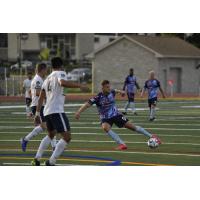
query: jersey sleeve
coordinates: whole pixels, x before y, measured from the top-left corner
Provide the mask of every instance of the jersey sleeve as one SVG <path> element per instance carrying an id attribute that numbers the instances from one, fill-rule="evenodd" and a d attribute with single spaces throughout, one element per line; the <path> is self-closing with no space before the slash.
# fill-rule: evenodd
<path id="1" fill-rule="evenodd" d="M 161 85 L 160 86 L 160 81 L 157 80 L 157 86 L 160 87 Z"/>
<path id="2" fill-rule="evenodd" d="M 98 104 L 99 98 L 98 94 L 97 96 L 93 97 L 88 100 L 88 102 L 90 105 L 97 104 Z"/>
<path id="3" fill-rule="evenodd" d="M 146 80 L 144 87 L 144 89 L 148 89 L 147 82 Z"/>
<path id="4" fill-rule="evenodd" d="M 113 88 L 113 90 L 111 90 L 111 92 L 115 98 L 116 92 Z"/>
<path id="5" fill-rule="evenodd" d="M 59 82 L 62 80 L 67 80 L 67 75 L 65 71 L 61 71 L 58 75 L 58 77 L 57 77 Z"/>

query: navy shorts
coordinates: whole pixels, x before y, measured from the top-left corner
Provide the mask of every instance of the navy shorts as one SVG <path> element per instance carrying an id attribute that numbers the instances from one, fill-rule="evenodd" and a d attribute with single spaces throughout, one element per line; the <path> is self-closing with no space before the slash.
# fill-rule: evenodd
<path id="1" fill-rule="evenodd" d="M 40 111 L 40 115 L 42 122 L 45 122 L 45 118 L 43 113 L 44 107 L 45 106 L 42 106 Z M 33 115 L 35 116 L 36 110 L 36 106 L 32 106 L 31 109 Z"/>
<path id="2" fill-rule="evenodd" d="M 158 101 L 157 97 L 150 99 L 148 99 L 148 104 L 150 108 L 152 104 L 153 105 L 156 106 Z"/>
<path id="3" fill-rule="evenodd" d="M 107 123 L 112 127 L 113 123 L 114 124 L 118 127 L 120 128 L 124 127 L 124 126 L 129 120 L 124 116 L 120 114 L 121 115 L 118 115 L 114 117 L 107 119 L 103 119 L 101 120 L 101 124 L 106 122 Z"/>
<path id="4" fill-rule="evenodd" d="M 47 129 L 48 131 L 52 131 L 56 130 L 58 132 L 56 133 L 61 133 L 70 131 L 70 126 L 69 121 L 65 113 L 55 113 L 45 116 L 46 123 Z"/>
<path id="5" fill-rule="evenodd" d="M 134 98 L 135 94 L 133 93 L 127 93 L 129 103 L 130 102 L 134 102 Z"/>
<path id="6" fill-rule="evenodd" d="M 31 106 L 30 105 L 32 101 L 32 99 L 30 98 L 25 98 L 25 102 L 27 106 Z"/>

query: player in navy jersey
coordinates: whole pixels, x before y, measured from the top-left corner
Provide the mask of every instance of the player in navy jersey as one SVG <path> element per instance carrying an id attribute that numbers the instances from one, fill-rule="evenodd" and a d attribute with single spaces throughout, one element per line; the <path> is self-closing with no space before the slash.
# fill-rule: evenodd
<path id="1" fill-rule="evenodd" d="M 127 114 L 127 111 L 129 107 L 130 105 L 133 113 L 133 114 L 137 115 L 136 111 L 135 110 L 135 104 L 134 100 L 136 87 L 138 89 L 140 89 L 138 82 L 137 84 L 136 76 L 134 74 L 134 70 L 132 67 L 129 71 L 129 75 L 126 78 L 124 83 L 123 90 L 124 91 L 126 90 L 127 95 L 128 99 L 128 101 L 125 106 L 125 112 L 122 113 L 125 115 Z"/>
<path id="2" fill-rule="evenodd" d="M 123 150 L 127 149 L 127 147 L 123 140 L 112 130 L 111 129 L 113 124 L 114 124 L 120 128 L 122 128 L 123 127 L 142 134 L 150 138 L 152 137 L 156 138 L 159 144 L 161 144 L 161 142 L 159 138 L 155 135 L 153 135 L 144 129 L 142 127 L 133 125 L 130 121 L 119 112 L 115 104 L 115 96 L 117 93 L 123 95 L 125 94 L 125 92 L 120 90 L 112 89 L 108 80 L 104 80 L 101 85 L 102 85 L 102 91 L 98 93 L 95 97 L 92 98 L 82 106 L 80 108 L 76 113 L 75 116 L 76 119 L 79 119 L 81 113 L 94 104 L 96 104 L 99 114 L 102 128 L 118 145 L 117 149 L 119 150 Z"/>
<path id="3" fill-rule="evenodd" d="M 154 121 L 155 119 L 155 109 L 157 104 L 158 98 L 158 91 L 159 89 L 161 93 L 163 98 L 165 98 L 165 95 L 163 89 L 162 89 L 159 81 L 155 78 L 155 74 L 154 71 L 150 71 L 149 74 L 149 78 L 145 83 L 144 87 L 141 94 L 141 96 L 142 98 L 144 93 L 147 89 L 148 93 L 148 103 L 150 110 L 150 114 L 149 119 L 150 121 Z"/>

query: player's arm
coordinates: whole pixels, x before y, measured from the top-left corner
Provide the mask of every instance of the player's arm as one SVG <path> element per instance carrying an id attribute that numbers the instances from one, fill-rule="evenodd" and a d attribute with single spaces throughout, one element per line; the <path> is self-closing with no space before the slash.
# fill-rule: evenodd
<path id="1" fill-rule="evenodd" d="M 36 96 L 40 97 L 38 96 L 40 96 L 41 89 L 36 89 Z"/>
<path id="2" fill-rule="evenodd" d="M 144 94 L 145 94 L 146 88 L 144 87 L 141 92 L 141 96 L 140 94 L 141 98 L 143 98 Z"/>
<path id="3" fill-rule="evenodd" d="M 124 82 L 123 89 L 121 90 L 125 91 L 128 80 L 128 78 L 127 76 Z"/>
<path id="4" fill-rule="evenodd" d="M 135 82 L 136 87 L 139 91 L 140 90 L 140 86 L 139 86 L 138 82 Z"/>
<path id="5" fill-rule="evenodd" d="M 82 106 L 81 106 L 77 112 L 75 114 L 75 118 L 78 120 L 80 118 L 80 114 L 93 105 L 88 102 L 87 102 Z"/>
<path id="6" fill-rule="evenodd" d="M 85 85 L 77 83 L 71 81 L 67 81 L 67 80 L 62 79 L 59 81 L 61 86 L 63 87 L 70 88 L 78 88 L 83 89 L 87 88 Z"/>
<path id="7" fill-rule="evenodd" d="M 41 90 L 38 101 L 38 104 L 36 108 L 36 112 L 34 120 L 34 122 L 36 125 L 40 123 L 40 111 L 44 101 L 46 97 L 46 94 L 44 89 L 42 90 Z"/>
<path id="8" fill-rule="evenodd" d="M 159 89 L 161 93 L 163 98 L 166 98 L 166 96 L 161 86 L 160 85 Z"/>
<path id="9" fill-rule="evenodd" d="M 125 92 L 126 91 L 122 90 L 115 89 L 114 92 L 115 90 L 116 94 L 120 94 L 121 96 L 125 96 Z"/>

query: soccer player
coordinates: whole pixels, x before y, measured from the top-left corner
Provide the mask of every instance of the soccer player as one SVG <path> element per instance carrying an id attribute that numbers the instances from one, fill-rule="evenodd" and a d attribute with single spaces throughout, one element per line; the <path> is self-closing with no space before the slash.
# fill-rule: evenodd
<path id="1" fill-rule="evenodd" d="M 48 135 L 43 138 L 41 142 L 36 155 L 33 161 L 32 160 L 32 165 L 40 166 L 40 160 L 45 150 L 47 149 L 55 135 L 56 132 L 61 134 L 61 138 L 56 145 L 56 147 L 49 160 L 45 161 L 45 165 L 50 166 L 55 165 L 57 159 L 63 152 L 65 148 L 71 139 L 70 126 L 68 118 L 65 114 L 64 109 L 65 96 L 63 93 L 63 87 L 70 88 L 87 88 L 80 84 L 74 83 L 70 81 L 67 81 L 66 76 L 66 72 L 62 70 L 63 63 L 62 58 L 56 57 L 52 59 L 52 67 L 53 71 L 46 79 L 43 84 L 38 103 L 36 110 L 36 115 L 35 120 L 37 121 L 39 117 L 39 112 L 42 106 L 44 100 L 46 97 L 46 104 L 44 110 L 44 114 L 48 131 Z"/>
<path id="2" fill-rule="evenodd" d="M 125 112 L 122 113 L 125 115 L 127 114 L 127 111 L 129 107 L 130 106 L 134 115 L 137 115 L 137 113 L 135 109 L 135 104 L 134 99 L 135 95 L 135 91 L 136 87 L 139 91 L 140 88 L 138 82 L 137 84 L 136 76 L 134 74 L 134 70 L 132 67 L 129 71 L 129 75 L 126 78 L 124 83 L 123 90 L 124 92 L 126 89 L 128 100 L 128 101 L 125 106 Z"/>
<path id="3" fill-rule="evenodd" d="M 26 111 L 26 116 L 29 117 L 31 116 L 30 103 L 31 105 L 31 97 L 30 92 L 32 77 L 32 72 L 28 72 L 27 77 L 28 78 L 23 81 L 23 90 L 25 91 L 25 95 Z"/>
<path id="4" fill-rule="evenodd" d="M 155 109 L 157 104 L 158 98 L 158 89 L 159 89 L 161 93 L 163 98 L 165 98 L 165 95 L 163 90 L 161 86 L 159 81 L 155 78 L 155 73 L 154 71 L 150 71 L 149 74 L 149 78 L 145 83 L 144 87 L 142 91 L 141 96 L 141 98 L 147 89 L 148 91 L 148 103 L 150 111 L 149 121 L 154 121 L 155 119 L 155 113 L 156 113 Z"/>
<path id="5" fill-rule="evenodd" d="M 119 150 L 123 150 L 127 149 L 127 147 L 123 140 L 112 130 L 112 125 L 114 124 L 121 128 L 123 127 L 132 130 L 130 131 L 135 131 L 144 135 L 150 138 L 152 137 L 156 138 L 159 144 L 161 144 L 161 142 L 159 138 L 155 135 L 153 135 L 147 131 L 143 128 L 142 127 L 133 125 L 130 121 L 119 112 L 115 104 L 115 96 L 117 93 L 123 95 L 124 91 L 117 90 L 111 89 L 110 83 L 108 80 L 104 80 L 101 85 L 102 85 L 102 91 L 92 98 L 82 106 L 80 108 L 75 114 L 75 118 L 79 120 L 81 113 L 90 107 L 94 104 L 96 104 L 100 117 L 102 129 L 104 130 L 106 134 L 112 138 L 118 145 L 117 149 Z"/>
<path id="6" fill-rule="evenodd" d="M 47 72 L 47 68 L 46 64 L 42 63 L 40 63 L 39 65 L 38 63 L 36 70 L 36 74 L 31 83 L 31 94 L 32 98 L 31 109 L 33 115 L 37 114 L 36 113 L 36 108 L 38 104 L 38 100 L 41 89 L 43 83 L 43 79 L 44 79 Z M 46 130 L 46 125 L 43 113 L 44 107 L 45 106 L 42 106 L 40 111 L 40 115 L 42 123 L 38 123 L 34 124 L 36 125 L 34 129 L 23 138 L 21 138 L 21 145 L 22 151 L 26 152 L 26 148 L 28 143 L 31 139 Z M 56 140 L 55 138 L 52 142 L 52 148 L 54 149 L 56 144 Z"/>

